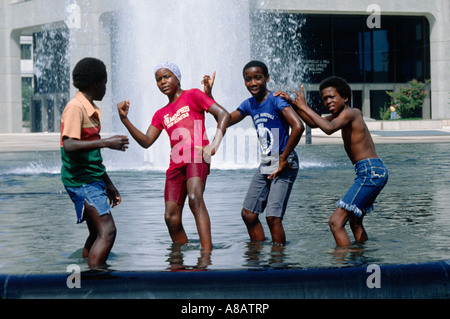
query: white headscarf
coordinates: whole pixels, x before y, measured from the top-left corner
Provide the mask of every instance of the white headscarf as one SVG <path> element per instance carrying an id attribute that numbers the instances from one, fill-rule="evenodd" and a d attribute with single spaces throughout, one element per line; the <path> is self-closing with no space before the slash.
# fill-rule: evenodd
<path id="1" fill-rule="evenodd" d="M 154 72 L 155 76 L 158 70 L 163 68 L 166 69 L 170 70 L 177 78 L 181 83 L 181 78 L 182 78 L 180 70 L 177 65 L 169 61 L 165 61 L 167 62 L 164 62 L 155 67 Z"/>

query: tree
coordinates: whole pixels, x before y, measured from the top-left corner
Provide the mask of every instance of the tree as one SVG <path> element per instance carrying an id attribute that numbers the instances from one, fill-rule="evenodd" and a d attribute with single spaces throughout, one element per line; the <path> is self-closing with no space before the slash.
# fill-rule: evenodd
<path id="1" fill-rule="evenodd" d="M 391 106 L 395 107 L 396 111 L 397 111 L 401 118 L 409 118 L 416 117 L 418 112 L 423 106 L 424 99 L 429 92 L 430 91 L 425 90 L 425 86 L 431 82 L 428 79 L 425 83 L 412 79 L 407 87 L 401 87 L 397 92 L 393 92 L 387 91 L 386 92 L 391 98 Z"/>

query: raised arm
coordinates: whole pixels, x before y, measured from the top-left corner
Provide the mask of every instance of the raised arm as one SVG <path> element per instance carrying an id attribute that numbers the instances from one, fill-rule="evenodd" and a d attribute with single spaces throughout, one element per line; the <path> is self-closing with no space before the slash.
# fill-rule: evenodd
<path id="1" fill-rule="evenodd" d="M 201 83 L 203 84 L 204 88 L 204 93 L 208 95 L 210 98 L 214 99 L 212 93 L 212 89 L 214 85 L 216 74 L 214 70 L 212 77 L 208 75 L 205 75 Z M 245 118 L 245 116 L 242 116 L 240 112 L 236 110 L 237 111 L 233 111 L 230 115 L 230 119 L 227 125 L 228 127 L 233 125 L 239 122 Z"/>
<path id="2" fill-rule="evenodd" d="M 212 88 L 214 84 L 216 73 L 216 71 L 214 71 L 212 77 L 208 76 L 210 75 L 205 75 L 201 83 L 203 84 L 204 88 L 204 93 L 208 95 L 209 97 L 213 99 L 212 92 Z"/>
<path id="3" fill-rule="evenodd" d="M 309 127 L 313 128 L 317 128 L 318 127 L 314 121 L 304 112 L 300 109 L 297 105 L 286 92 L 280 91 L 276 91 L 275 93 L 274 91 L 274 96 L 280 96 L 284 99 L 291 105 L 293 109 Z M 303 86 L 301 88 L 301 93 L 295 92 L 298 97 L 298 103 L 303 103 L 306 107 L 307 105 L 304 93 Z"/>
<path id="4" fill-rule="evenodd" d="M 132 124 L 128 117 L 128 115 L 130 104 L 128 100 L 120 102 L 117 106 L 120 118 L 122 122 L 132 136 L 140 146 L 144 148 L 148 148 L 157 140 L 161 133 L 161 131 L 152 125 L 148 128 L 146 135 L 143 133 Z"/>
<path id="5" fill-rule="evenodd" d="M 332 114 L 326 117 L 323 117 L 307 106 L 304 96 L 303 91 L 303 85 L 299 94 L 296 90 L 295 92 L 296 96 L 295 103 L 298 109 L 299 115 L 303 114 L 314 122 L 316 126 L 328 135 L 330 135 L 341 129 L 354 119 L 354 113 L 347 111 L 347 107 L 341 112 L 337 115 Z"/>

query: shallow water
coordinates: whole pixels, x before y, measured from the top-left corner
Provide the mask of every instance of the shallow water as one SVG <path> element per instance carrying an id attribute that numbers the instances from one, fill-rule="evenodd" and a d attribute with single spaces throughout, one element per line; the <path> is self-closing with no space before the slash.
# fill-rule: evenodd
<path id="1" fill-rule="evenodd" d="M 354 171 L 341 145 L 311 145 L 298 147 L 301 168 L 288 205 L 284 222 L 288 243 L 284 248 L 272 246 L 269 238 L 262 244 L 250 243 L 240 215 L 241 205 L 254 169 L 212 170 L 207 182 L 205 197 L 212 223 L 213 251 L 210 256 L 202 256 L 193 217 L 187 206 L 184 211 L 184 225 L 191 243 L 181 246 L 172 244 L 163 219 L 164 204 L 163 200 L 164 172 L 139 168 L 127 170 L 121 169 L 109 169 L 109 174 L 122 196 L 124 202 L 112 211 L 119 232 L 108 263 L 110 269 L 120 271 L 156 271 L 203 268 L 218 270 L 258 268 L 318 268 L 359 266 L 367 264 L 401 264 L 445 260 L 450 259 L 448 244 L 450 237 L 450 149 L 448 144 L 385 144 L 377 146 L 377 151 L 388 167 L 390 175 L 388 183 L 375 204 L 375 210 L 364 219 L 369 241 L 362 245 L 355 245 L 350 249 L 335 249 L 335 243 L 328 226 L 328 219 L 334 210 L 336 201 L 343 195 L 353 181 Z M 87 262 L 81 258 L 81 249 L 88 233 L 85 224 L 77 225 L 73 206 L 60 181 L 60 152 L 1 153 L 0 161 L 0 274 L 48 273 L 65 273 L 68 265 L 77 264 L 87 270 Z M 115 160 L 109 151 L 104 151 L 106 167 L 114 167 Z M 264 221 L 266 237 L 271 237 Z"/>

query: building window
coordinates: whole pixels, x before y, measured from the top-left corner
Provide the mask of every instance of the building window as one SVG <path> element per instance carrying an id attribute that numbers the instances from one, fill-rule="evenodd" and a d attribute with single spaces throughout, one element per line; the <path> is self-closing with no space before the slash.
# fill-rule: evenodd
<path id="1" fill-rule="evenodd" d="M 370 93 L 370 99 L 371 103 L 370 112 L 370 117 L 376 119 L 381 119 L 382 115 L 380 112 L 383 108 L 389 107 L 390 99 L 388 95 L 386 94 L 385 90 L 371 90 Z"/>
<path id="2" fill-rule="evenodd" d="M 21 59 L 24 60 L 32 60 L 32 45 L 30 44 L 21 44 Z"/>
<path id="3" fill-rule="evenodd" d="M 31 99 L 33 95 L 32 77 L 22 77 L 22 117 L 23 127 L 28 129 L 30 128 L 31 114 Z"/>
<path id="4" fill-rule="evenodd" d="M 333 62 L 334 58 L 333 51 L 334 53 L 332 38 L 330 35 L 332 31 L 332 23 L 331 16 L 327 15 L 319 15 L 312 19 L 305 18 L 305 23 L 301 29 L 302 35 L 302 45 L 306 47 L 304 61 L 307 66 L 307 81 L 313 83 L 318 83 L 325 78 L 331 76 L 333 73 Z"/>
<path id="5" fill-rule="evenodd" d="M 32 72 L 33 80 L 33 93 L 30 104 L 30 132 L 36 132 L 46 131 L 51 132 L 59 131 L 59 123 L 63 107 L 61 103 L 66 102 L 70 91 L 69 35 L 69 31 L 65 28 L 59 29 L 46 29 L 38 33 L 34 33 L 32 38 L 33 50 Z"/>
<path id="6" fill-rule="evenodd" d="M 428 20 L 424 17 L 416 16 L 381 16 L 381 28 L 369 28 L 366 23 L 368 15 L 301 14 L 260 12 L 253 15 L 251 32 L 252 56 L 267 62 L 271 73 L 271 79 L 277 85 L 276 89 L 291 91 L 297 88 L 300 83 L 308 83 L 316 86 L 325 78 L 333 75 L 343 77 L 360 90 L 361 85 L 375 87 L 370 89 L 370 97 L 364 96 L 363 90 L 353 95 L 354 107 L 362 107 L 357 104 L 370 98 L 370 114 L 365 114 L 379 120 L 379 108 L 385 107 L 384 102 L 387 98 L 386 90 L 393 90 L 395 83 L 406 83 L 414 79 L 423 82 L 430 78 L 430 29 Z M 310 91 L 309 100 L 316 101 L 318 96 Z M 326 112 L 323 107 L 315 107 L 321 112 Z M 298 69 L 295 73 L 292 68 Z"/>
<path id="7" fill-rule="evenodd" d="M 330 60 L 331 68 L 314 68 L 309 72 L 311 83 L 318 83 L 324 78 L 332 74 L 343 77 L 350 83 L 406 83 L 413 79 L 424 81 L 430 78 L 430 62 L 429 23 L 425 17 L 383 16 L 381 28 L 369 29 L 366 25 L 367 16 L 331 15 L 303 15 L 305 19 L 304 27 L 300 30 L 303 41 L 305 57 L 305 61 Z"/>
<path id="8" fill-rule="evenodd" d="M 302 62 L 306 67 L 305 79 L 312 83 L 318 83 L 327 76 L 338 75 L 346 78 L 349 83 L 406 83 L 413 79 L 424 81 L 430 78 L 430 58 L 429 23 L 425 17 L 392 16 L 383 16 L 381 29 L 369 29 L 366 25 L 367 15 L 327 15 L 272 13 L 254 13 L 251 32 L 252 40 L 252 55 L 273 65 L 281 65 L 285 62 Z M 295 55 L 301 55 L 302 60 L 292 61 Z M 300 70 L 303 65 L 296 65 Z"/>
<path id="9" fill-rule="evenodd" d="M 395 20 L 396 40 L 395 54 L 396 68 L 396 82 L 408 82 L 411 80 L 416 79 L 423 82 L 430 78 L 429 27 L 426 18 L 414 18 L 400 17 Z"/>
<path id="10" fill-rule="evenodd" d="M 34 55 L 34 59 L 35 93 L 46 94 L 70 92 L 70 67 L 68 54 L 69 46 L 69 33 L 68 29 L 53 29 L 38 33 L 33 33 Z"/>
<path id="11" fill-rule="evenodd" d="M 364 52 L 361 39 L 361 33 L 362 18 L 358 16 L 337 16 L 332 19 L 332 24 L 333 57 L 333 74 L 338 75 L 344 78 L 349 82 L 354 83 L 360 83 L 364 82 Z"/>

